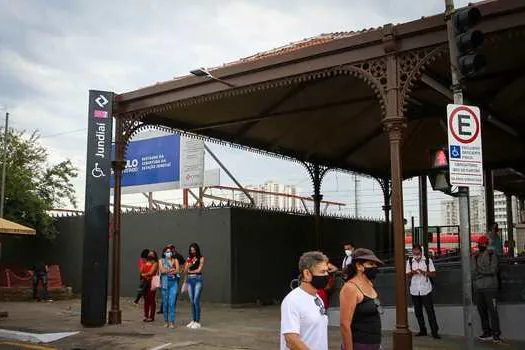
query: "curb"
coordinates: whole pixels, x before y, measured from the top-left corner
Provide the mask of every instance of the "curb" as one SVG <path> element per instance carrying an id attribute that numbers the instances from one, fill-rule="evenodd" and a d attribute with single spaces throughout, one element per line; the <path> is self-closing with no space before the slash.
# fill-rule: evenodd
<path id="1" fill-rule="evenodd" d="M 36 343 L 50 343 L 66 337 L 72 336 L 77 334 L 80 332 L 71 332 L 49 333 L 41 333 L 43 334 L 25 332 L 9 330 L 4 329 L 0 329 L 0 338 L 25 342 Z"/>

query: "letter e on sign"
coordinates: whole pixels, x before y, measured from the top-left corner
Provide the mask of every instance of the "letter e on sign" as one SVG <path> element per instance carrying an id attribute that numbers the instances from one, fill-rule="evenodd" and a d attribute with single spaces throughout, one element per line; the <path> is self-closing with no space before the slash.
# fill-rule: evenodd
<path id="1" fill-rule="evenodd" d="M 458 144 L 469 144 L 477 140 L 480 135 L 480 113 L 479 108 L 473 106 L 457 105 L 450 105 L 447 107 L 448 121 L 448 127 L 449 133 L 455 140 Z"/>

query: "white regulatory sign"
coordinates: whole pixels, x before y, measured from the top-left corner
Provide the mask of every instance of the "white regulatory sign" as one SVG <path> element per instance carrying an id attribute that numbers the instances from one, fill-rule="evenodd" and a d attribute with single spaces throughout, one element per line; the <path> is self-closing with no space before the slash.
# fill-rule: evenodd
<path id="1" fill-rule="evenodd" d="M 448 141 L 449 149 L 449 167 L 450 181 L 451 185 L 466 187 L 483 186 L 483 161 L 482 150 L 481 127 L 480 108 L 473 106 L 449 104 L 447 108 Z"/>

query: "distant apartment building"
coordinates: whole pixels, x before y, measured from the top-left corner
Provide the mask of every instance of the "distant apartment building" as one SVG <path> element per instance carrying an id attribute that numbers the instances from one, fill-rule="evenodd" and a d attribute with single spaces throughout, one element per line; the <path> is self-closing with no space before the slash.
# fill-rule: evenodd
<path id="1" fill-rule="evenodd" d="M 256 206 L 261 207 L 277 208 L 280 209 L 293 210 L 297 209 L 301 201 L 294 197 L 284 196 L 287 195 L 298 196 L 298 188 L 294 185 L 284 185 L 274 181 L 269 181 L 261 185 L 249 185 L 244 187 L 248 190 L 252 190 L 266 192 L 270 193 L 250 192 L 250 194 L 254 200 Z M 235 199 L 239 201 L 247 202 L 248 200 L 247 196 L 243 193 L 237 193 Z M 281 194 L 283 195 L 276 195 Z"/>
<path id="2" fill-rule="evenodd" d="M 470 196 L 470 220 L 472 232 L 486 232 L 486 219 L 485 200 L 482 195 Z M 502 230 L 502 236 L 507 238 L 507 218 L 506 197 L 504 193 L 498 192 L 494 192 L 494 213 L 495 221 Z M 442 224 L 448 226 L 459 225 L 459 203 L 457 198 L 441 201 Z M 518 223 L 519 212 L 517 199 L 513 196 L 512 200 L 513 214 L 513 222 Z"/>
<path id="3" fill-rule="evenodd" d="M 502 235 L 505 239 L 507 236 L 507 217 L 506 194 L 499 192 L 494 192 L 494 215 L 495 221 L 498 225 L 502 231 Z M 517 201 L 516 197 L 512 197 L 512 208 L 513 222 L 514 224 L 518 223 L 519 213 L 518 201 Z"/>
<path id="4" fill-rule="evenodd" d="M 470 223 L 472 232 L 485 232 L 486 221 L 485 218 L 485 199 L 478 195 L 470 197 Z M 446 226 L 454 226 L 459 225 L 459 202 L 458 198 L 453 198 L 448 200 L 443 200 L 441 203 L 442 223 Z"/>

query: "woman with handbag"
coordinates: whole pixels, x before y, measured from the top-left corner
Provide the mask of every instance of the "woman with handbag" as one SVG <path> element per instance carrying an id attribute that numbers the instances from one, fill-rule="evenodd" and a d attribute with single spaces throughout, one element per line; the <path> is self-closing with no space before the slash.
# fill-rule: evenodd
<path id="1" fill-rule="evenodd" d="M 147 256 L 147 261 L 142 265 L 141 270 L 141 279 L 145 282 L 144 295 L 144 322 L 153 322 L 154 320 L 156 304 L 155 301 L 156 287 L 153 282 L 154 277 L 157 275 L 158 269 L 158 257 L 156 251 L 150 250 Z"/>
<path id="2" fill-rule="evenodd" d="M 164 315 L 165 327 L 175 328 L 175 313 L 178 288 L 178 284 L 180 277 L 179 269 L 180 267 L 179 263 L 174 254 L 174 249 L 172 245 L 168 245 L 163 250 L 163 257 L 159 262 L 160 278 L 160 282 L 162 290 L 162 300 Z"/>

